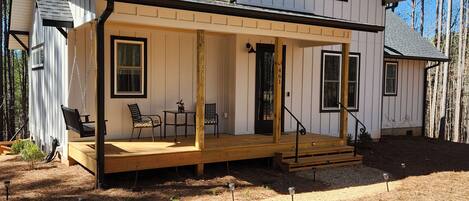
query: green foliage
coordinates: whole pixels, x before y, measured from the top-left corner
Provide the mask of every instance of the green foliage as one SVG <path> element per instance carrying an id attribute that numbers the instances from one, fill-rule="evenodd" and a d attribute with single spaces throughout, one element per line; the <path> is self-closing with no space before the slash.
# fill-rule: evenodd
<path id="1" fill-rule="evenodd" d="M 18 154 L 22 151 L 24 147 L 27 142 L 27 140 L 18 140 L 16 141 L 12 144 L 11 149 L 14 154 Z"/>
<path id="2" fill-rule="evenodd" d="M 373 143 L 371 136 L 368 132 L 363 132 L 365 133 L 360 133 L 359 137 L 359 141 L 362 146 L 367 146 L 371 145 L 372 141 Z"/>
<path id="3" fill-rule="evenodd" d="M 349 134 L 347 136 L 347 145 L 352 146 L 353 146 L 354 142 L 352 138 L 352 136 L 353 135 Z"/>
<path id="4" fill-rule="evenodd" d="M 39 148 L 37 145 L 30 141 L 25 141 L 24 147 L 23 148 L 20 153 L 21 156 L 23 160 L 30 162 L 31 167 L 33 170 L 35 162 L 39 161 L 43 159 L 45 155 L 44 154 Z"/>

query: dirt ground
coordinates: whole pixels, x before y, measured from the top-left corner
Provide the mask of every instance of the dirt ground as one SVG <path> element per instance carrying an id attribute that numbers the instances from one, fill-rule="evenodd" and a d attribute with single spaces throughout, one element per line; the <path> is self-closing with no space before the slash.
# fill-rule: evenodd
<path id="1" fill-rule="evenodd" d="M 80 200 L 149 200 L 203 200 L 214 201 L 231 200 L 231 194 L 226 185 L 231 182 L 236 183 L 235 200 L 291 200 L 287 188 L 293 185 L 296 189 L 295 201 L 302 200 L 469 200 L 469 161 L 467 155 L 469 151 L 469 145 L 457 144 L 426 139 L 419 137 L 386 137 L 368 147 L 360 149 L 365 158 L 363 166 L 332 168 L 316 171 L 316 181 L 312 170 L 292 174 L 286 173 L 270 168 L 270 160 L 252 160 L 229 163 L 229 173 L 225 163 L 207 165 L 204 177 L 194 177 L 194 167 L 172 168 L 139 172 L 137 182 L 135 181 L 136 173 L 114 174 L 107 176 L 106 180 L 114 185 L 105 190 L 94 190 L 93 176 L 79 165 L 68 167 L 58 162 L 47 164 L 39 164 L 35 170 L 30 170 L 28 164 L 22 161 L 16 156 L 0 156 L 0 181 L 11 180 L 12 200 Z M 391 173 L 390 192 L 386 192 L 386 185 L 381 177 L 383 172 Z M 4 189 L 3 184 L 0 188 L 0 200 L 4 199 Z M 401 163 L 406 163 L 405 171 L 401 167 Z"/>

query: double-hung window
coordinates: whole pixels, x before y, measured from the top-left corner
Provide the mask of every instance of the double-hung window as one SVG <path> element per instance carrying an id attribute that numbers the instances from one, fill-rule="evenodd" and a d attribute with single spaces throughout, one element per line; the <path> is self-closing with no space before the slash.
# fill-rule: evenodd
<path id="1" fill-rule="evenodd" d="M 43 69 L 44 65 L 44 44 L 42 43 L 32 48 L 31 49 L 31 58 L 32 70 L 34 70 Z"/>
<path id="2" fill-rule="evenodd" d="M 397 75 L 398 71 L 398 63 L 396 62 L 385 62 L 384 81 L 384 95 L 387 96 L 396 96 L 397 94 L 397 87 L 398 81 L 397 83 L 398 77 Z"/>
<path id="3" fill-rule="evenodd" d="M 336 112 L 340 109 L 338 104 L 340 101 L 341 92 L 342 54 L 339 52 L 327 51 L 323 51 L 322 54 L 321 82 L 321 112 Z M 356 53 L 350 53 L 349 60 L 349 70 L 348 93 L 348 108 L 352 111 L 358 111 L 359 80 L 359 76 L 360 54 Z"/>
<path id="4" fill-rule="evenodd" d="M 144 38 L 140 38 L 116 36 L 111 36 L 111 85 L 111 98 L 146 98 L 147 72 L 147 46 L 146 48 L 147 40 Z"/>

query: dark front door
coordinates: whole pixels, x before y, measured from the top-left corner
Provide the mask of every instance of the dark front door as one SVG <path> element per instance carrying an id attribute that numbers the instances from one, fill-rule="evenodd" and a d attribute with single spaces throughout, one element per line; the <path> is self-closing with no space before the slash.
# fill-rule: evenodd
<path id="1" fill-rule="evenodd" d="M 259 134 L 272 134 L 273 128 L 273 123 L 274 113 L 273 108 L 274 98 L 274 52 L 275 46 L 271 44 L 256 44 L 256 89 L 255 112 L 255 132 Z M 285 51 L 287 47 L 283 46 L 283 52 L 282 77 L 285 78 Z M 284 87 L 285 79 L 282 79 L 282 106 L 284 101 Z M 282 110 L 282 131 L 283 129 L 283 108 Z"/>

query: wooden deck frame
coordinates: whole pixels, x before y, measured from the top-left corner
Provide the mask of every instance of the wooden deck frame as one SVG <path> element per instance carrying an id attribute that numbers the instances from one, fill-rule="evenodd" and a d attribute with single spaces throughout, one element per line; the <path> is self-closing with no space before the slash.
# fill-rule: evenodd
<path id="1" fill-rule="evenodd" d="M 295 134 L 282 135 L 282 137 L 277 144 L 272 142 L 272 136 L 255 134 L 245 135 L 234 135 L 220 134 L 219 138 L 209 135 L 205 136 L 205 149 L 201 150 L 195 146 L 195 136 L 191 136 L 181 139 L 175 144 L 174 138 L 168 138 L 164 140 L 153 142 L 149 139 L 145 139 L 138 141 L 129 142 L 126 140 L 110 140 L 106 141 L 105 152 L 105 174 L 141 170 L 172 167 L 191 165 L 196 165 L 197 174 L 199 170 L 203 171 L 203 164 L 230 161 L 272 157 L 278 152 L 286 152 L 293 151 L 295 146 Z M 94 144 L 91 140 L 84 142 L 69 142 L 69 157 L 83 166 L 92 172 L 96 172 L 96 157 L 94 153 Z M 344 145 L 346 141 L 340 138 L 316 134 L 308 134 L 305 136 L 301 136 L 299 147 L 302 149 L 308 149 L 312 147 L 323 147 L 325 148 L 336 145 Z"/>

